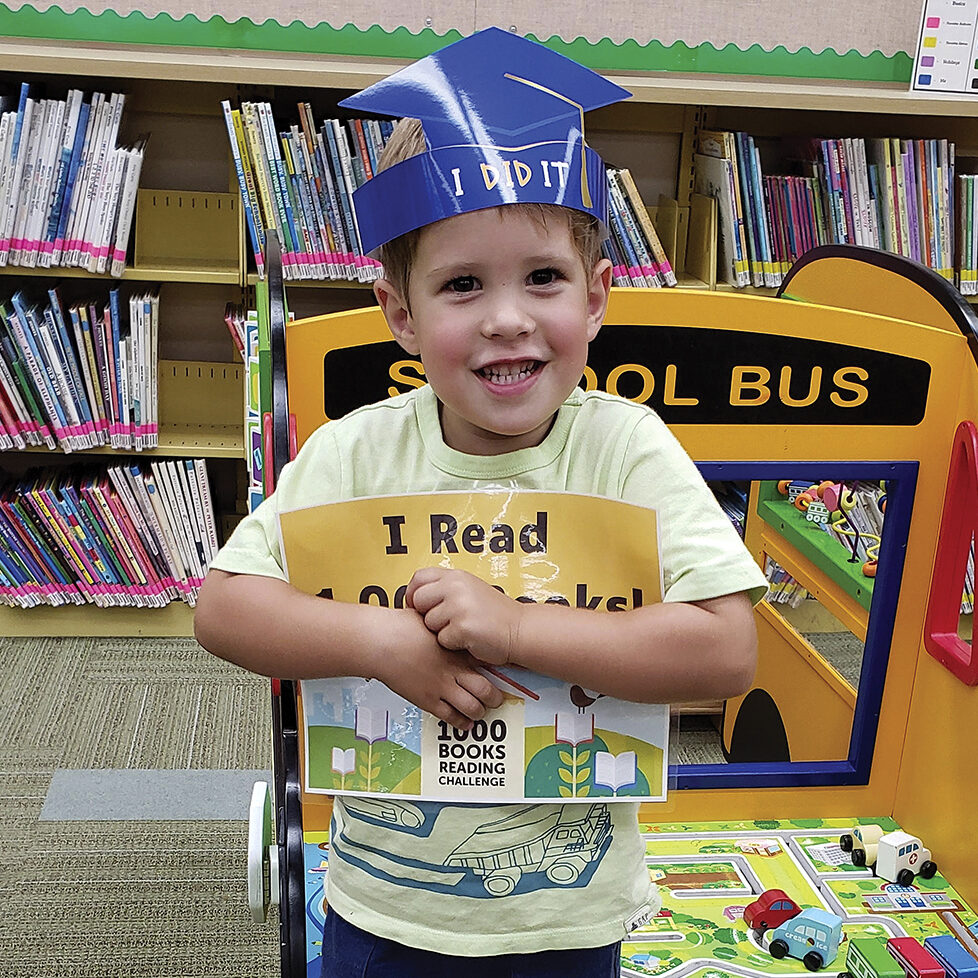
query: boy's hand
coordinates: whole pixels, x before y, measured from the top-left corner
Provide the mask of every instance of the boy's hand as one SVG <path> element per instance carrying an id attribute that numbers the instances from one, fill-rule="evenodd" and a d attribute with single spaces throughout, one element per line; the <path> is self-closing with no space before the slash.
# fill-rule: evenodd
<path id="1" fill-rule="evenodd" d="M 425 624 L 444 648 L 468 652 L 477 659 L 493 665 L 503 665 L 510 661 L 517 647 L 523 606 L 478 578 L 464 571 L 429 566 L 415 572 L 406 590 L 405 603 L 422 615 Z"/>
<path id="2" fill-rule="evenodd" d="M 462 730 L 470 729 L 473 721 L 483 718 L 487 711 L 501 706 L 504 699 L 502 691 L 477 670 L 473 657 L 445 649 L 426 628 L 419 615 L 412 611 L 395 611 L 395 624 L 391 636 L 393 653 L 385 656 L 375 676 L 392 690 L 424 710 Z"/>

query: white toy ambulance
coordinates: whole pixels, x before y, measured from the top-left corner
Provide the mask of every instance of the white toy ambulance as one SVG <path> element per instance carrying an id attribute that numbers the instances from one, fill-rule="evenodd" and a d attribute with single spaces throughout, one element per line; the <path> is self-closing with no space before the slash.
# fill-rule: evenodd
<path id="1" fill-rule="evenodd" d="M 931 859 L 931 852 L 923 846 L 919 838 L 899 830 L 884 834 L 879 840 L 875 870 L 877 876 L 892 882 L 907 886 L 911 884 L 915 876 L 919 875 L 925 879 L 933 877 L 937 870 L 937 865 Z"/>

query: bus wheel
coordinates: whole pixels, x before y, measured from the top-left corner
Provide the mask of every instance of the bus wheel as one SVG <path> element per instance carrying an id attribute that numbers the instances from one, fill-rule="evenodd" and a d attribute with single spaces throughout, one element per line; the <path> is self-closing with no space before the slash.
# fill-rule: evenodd
<path id="1" fill-rule="evenodd" d="M 781 959 L 787 956 L 789 948 L 786 942 L 780 939 L 774 939 L 769 946 L 769 951 L 772 957 L 779 959 Z"/>
<path id="2" fill-rule="evenodd" d="M 864 849 L 853 849 L 851 860 L 854 866 L 866 866 L 866 853 Z"/>
<path id="3" fill-rule="evenodd" d="M 839 845 L 843 852 L 853 852 L 853 836 L 849 834 L 840 835 Z"/>
<path id="4" fill-rule="evenodd" d="M 912 870 L 904 868 L 898 872 L 896 882 L 902 886 L 909 886 L 913 883 L 914 875 Z"/>
<path id="5" fill-rule="evenodd" d="M 819 971 L 823 966 L 823 959 L 819 953 L 812 951 L 804 955 L 803 962 L 806 968 L 810 971 Z"/>
<path id="6" fill-rule="evenodd" d="M 929 860 L 923 863 L 921 868 L 920 875 L 925 879 L 931 879 L 937 872 L 937 864 Z"/>

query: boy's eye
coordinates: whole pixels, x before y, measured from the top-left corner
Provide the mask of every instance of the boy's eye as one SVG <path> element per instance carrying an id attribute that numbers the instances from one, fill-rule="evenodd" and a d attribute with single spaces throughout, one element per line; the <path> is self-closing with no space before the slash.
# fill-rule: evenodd
<path id="1" fill-rule="evenodd" d="M 543 286 L 551 284 L 557 281 L 561 276 L 560 272 L 554 268 L 541 268 L 531 272 L 529 278 L 530 284 L 537 286 Z"/>
<path id="2" fill-rule="evenodd" d="M 456 293 L 468 293 L 474 291 L 477 285 L 477 281 L 475 277 L 470 275 L 459 276 L 448 281 L 445 287 L 448 291 Z"/>

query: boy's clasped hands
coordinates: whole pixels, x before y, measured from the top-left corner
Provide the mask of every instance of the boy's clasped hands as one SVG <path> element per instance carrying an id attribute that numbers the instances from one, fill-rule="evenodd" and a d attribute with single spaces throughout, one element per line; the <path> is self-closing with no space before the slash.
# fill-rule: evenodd
<path id="1" fill-rule="evenodd" d="M 396 654 L 386 657 L 382 675 L 376 676 L 392 690 L 428 712 L 464 731 L 504 702 L 503 692 L 479 670 L 479 664 L 506 665 L 516 649 L 524 606 L 473 575 L 461 570 L 430 567 L 418 570 L 411 579 L 405 595 L 405 610 L 399 615 L 406 632 Z"/>

